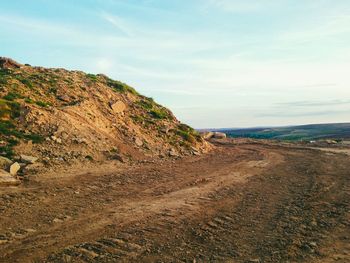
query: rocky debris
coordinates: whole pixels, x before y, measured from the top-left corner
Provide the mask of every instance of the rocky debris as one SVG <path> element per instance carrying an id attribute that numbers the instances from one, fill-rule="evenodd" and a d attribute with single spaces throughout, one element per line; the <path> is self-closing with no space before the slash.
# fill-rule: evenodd
<path id="1" fill-rule="evenodd" d="M 53 135 L 52 137 L 51 135 L 51 139 L 55 142 L 59 144 L 63 143 L 62 142 L 61 138 L 59 138 Z"/>
<path id="2" fill-rule="evenodd" d="M 43 168 L 43 164 L 41 163 L 35 162 L 37 163 L 31 164 L 29 164 L 24 167 L 24 172 L 27 173 L 34 173 L 38 171 L 42 168 Z"/>
<path id="3" fill-rule="evenodd" d="M 0 68 L 7 69 L 14 69 L 22 67 L 23 65 L 9 58 L 4 57 L 0 57 Z"/>
<path id="4" fill-rule="evenodd" d="M 213 136 L 215 139 L 223 139 L 227 137 L 225 133 L 221 132 L 215 132 Z"/>
<path id="5" fill-rule="evenodd" d="M 195 147 L 191 147 L 192 153 L 192 154 L 197 156 L 201 155 L 200 151 L 196 148 Z"/>
<path id="6" fill-rule="evenodd" d="M 126 105 L 121 101 L 117 101 L 115 102 L 110 102 L 109 104 L 112 110 L 116 113 L 120 113 L 124 112 L 125 108 L 126 110 Z"/>
<path id="7" fill-rule="evenodd" d="M 74 138 L 73 137 L 72 142 L 79 144 L 88 144 L 87 140 L 86 139 L 77 137 L 78 138 Z"/>
<path id="8" fill-rule="evenodd" d="M 34 164 L 38 159 L 39 158 L 31 156 L 25 155 L 20 155 L 21 161 L 28 164 Z"/>
<path id="9" fill-rule="evenodd" d="M 135 140 L 135 144 L 139 147 L 141 147 L 143 144 L 142 138 L 141 140 L 139 137 L 135 137 L 134 142 Z"/>
<path id="10" fill-rule="evenodd" d="M 9 159 L 5 157 L 1 156 L 0 157 L 0 169 L 4 169 L 4 170 L 8 169 L 13 162 Z"/>
<path id="11" fill-rule="evenodd" d="M 20 181 L 12 175 L 4 170 L 0 169 L 0 186 L 16 186 L 20 184 Z"/>
<path id="12" fill-rule="evenodd" d="M 122 155 L 118 154 L 116 154 L 112 156 L 111 159 L 119 161 L 123 163 L 127 162 L 126 161 L 125 159 Z"/>
<path id="13" fill-rule="evenodd" d="M 12 164 L 9 169 L 10 174 L 15 176 L 17 173 L 21 168 L 20 164 L 17 162 L 16 162 Z"/>
<path id="14" fill-rule="evenodd" d="M 169 156 L 174 157 L 178 157 L 179 155 L 177 151 L 173 148 L 171 150 L 170 148 L 169 155 Z"/>
<path id="15" fill-rule="evenodd" d="M 71 99 L 68 95 L 64 94 L 65 95 L 61 95 L 57 97 L 58 99 L 64 102 L 70 102 L 71 100 Z"/>

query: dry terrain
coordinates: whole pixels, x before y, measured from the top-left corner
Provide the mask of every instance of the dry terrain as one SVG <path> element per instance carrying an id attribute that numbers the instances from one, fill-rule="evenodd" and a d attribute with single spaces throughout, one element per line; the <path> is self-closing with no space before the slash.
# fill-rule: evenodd
<path id="1" fill-rule="evenodd" d="M 47 175 L 37 175 L 18 187 L 0 189 L 0 262 L 202 262 L 350 262 L 349 196 L 350 160 L 349 155 L 293 146 L 286 146 L 253 141 L 233 143 L 227 140 L 222 142 L 216 142 L 217 147 L 209 153 L 199 156 L 185 157 L 180 159 L 140 162 L 133 164 L 106 164 L 99 167 L 89 167 Z"/>

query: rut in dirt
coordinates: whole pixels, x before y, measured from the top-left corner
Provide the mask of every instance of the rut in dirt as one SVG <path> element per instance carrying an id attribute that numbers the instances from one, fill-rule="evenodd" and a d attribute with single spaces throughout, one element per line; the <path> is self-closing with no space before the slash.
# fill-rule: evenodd
<path id="1" fill-rule="evenodd" d="M 74 184 L 66 189 L 65 183 L 53 183 L 48 189 L 38 189 L 38 199 L 30 203 L 34 207 L 42 205 L 42 199 L 53 206 L 47 213 L 55 215 L 73 207 L 75 212 L 70 217 L 54 224 L 42 221 L 42 229 L 23 238 L 3 244 L 0 253 L 2 261 L 21 262 L 132 262 L 316 262 L 348 262 L 350 253 L 349 242 L 349 157 L 339 154 L 330 154 L 314 150 L 258 144 L 222 145 L 214 153 L 175 162 L 152 163 L 122 171 L 117 174 L 106 174 L 102 176 L 81 178 L 80 185 Z M 23 226 L 30 227 L 30 223 L 25 223 L 35 211 L 28 209 L 23 215 Z M 56 196 L 48 198 L 40 195 L 46 192 L 55 192 Z M 81 195 L 83 186 L 87 189 L 83 197 L 76 197 Z M 12 204 L 13 208 L 20 208 L 20 204 Z M 76 192 L 79 186 L 80 194 L 67 194 Z M 59 192 L 55 187 L 66 190 Z"/>

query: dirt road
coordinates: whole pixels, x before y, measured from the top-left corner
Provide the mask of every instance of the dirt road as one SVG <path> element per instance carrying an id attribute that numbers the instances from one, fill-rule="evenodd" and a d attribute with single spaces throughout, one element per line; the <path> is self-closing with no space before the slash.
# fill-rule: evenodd
<path id="1" fill-rule="evenodd" d="M 350 262 L 350 183 L 350 160 L 349 155 L 325 152 L 317 150 L 258 143 L 234 144 L 219 145 L 210 154 L 173 161 L 158 161 L 129 166 L 106 166 L 73 174 L 59 174 L 55 177 L 41 176 L 18 188 L 0 189 L 0 262 L 7 262 L 301 262 Z"/>

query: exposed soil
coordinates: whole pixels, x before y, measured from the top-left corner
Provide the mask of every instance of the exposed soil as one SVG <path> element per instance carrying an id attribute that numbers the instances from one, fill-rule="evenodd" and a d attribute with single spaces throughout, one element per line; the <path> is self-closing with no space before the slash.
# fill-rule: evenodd
<path id="1" fill-rule="evenodd" d="M 168 160 L 143 163 L 134 166 L 109 164 L 99 167 L 61 173 L 56 176 L 40 175 L 19 187 L 0 189 L 0 262 L 7 262 L 302 262 L 350 262 L 350 256 L 350 193 L 350 159 L 348 155 L 298 147 L 249 142 L 245 143 L 231 143 L 227 141 L 208 154 L 183 158 L 175 161 Z"/>

